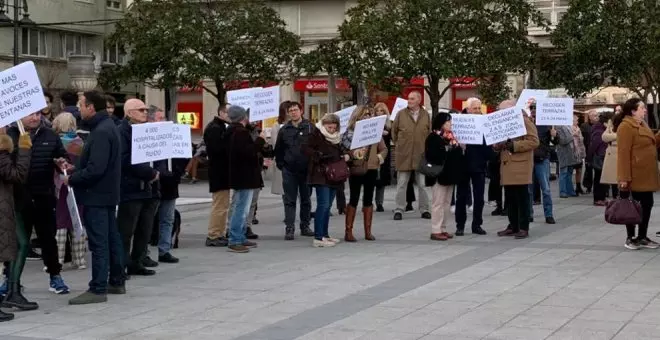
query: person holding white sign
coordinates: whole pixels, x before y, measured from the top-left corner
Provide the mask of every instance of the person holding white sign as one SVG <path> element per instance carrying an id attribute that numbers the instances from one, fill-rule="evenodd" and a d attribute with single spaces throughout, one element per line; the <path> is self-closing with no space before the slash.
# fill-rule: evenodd
<path id="1" fill-rule="evenodd" d="M 539 145 L 534 151 L 533 179 L 533 183 L 538 183 L 540 187 L 542 195 L 542 199 L 545 221 L 548 224 L 555 224 L 556 222 L 553 216 L 553 206 L 550 182 L 550 162 L 552 146 L 557 144 L 557 130 L 550 126 L 540 126 L 536 125 L 537 131 L 537 135 L 539 139 Z M 527 109 L 533 122 L 535 123 L 536 113 L 536 102 L 531 98 Z M 533 206 L 530 201 L 530 208 L 529 219 L 533 222 Z M 530 185 L 530 200 L 532 200 L 534 185 Z"/>
<path id="2" fill-rule="evenodd" d="M 404 210 L 406 206 L 406 192 L 408 183 L 411 179 L 411 175 L 416 169 L 424 151 L 426 138 L 431 130 L 431 125 L 430 116 L 421 106 L 421 93 L 414 91 L 408 95 L 408 107 L 400 111 L 397 115 L 392 126 L 392 139 L 395 145 L 395 162 L 397 173 L 397 182 L 396 207 L 394 215 L 394 220 L 402 220 Z M 431 215 L 429 211 L 429 197 L 425 190 L 425 178 L 422 174 L 417 174 L 416 184 L 418 188 L 419 210 L 423 219 L 431 219 Z"/>
<path id="3" fill-rule="evenodd" d="M 355 217 L 360 196 L 360 191 L 364 188 L 362 209 L 364 221 L 365 239 L 373 242 L 376 238 L 372 235 L 373 205 L 373 198 L 378 177 L 378 170 L 385 160 L 387 156 L 387 149 L 381 136 L 380 142 L 372 145 L 351 150 L 349 163 L 351 174 L 349 178 L 349 184 L 350 194 L 349 203 L 346 208 L 345 229 L 345 241 L 350 242 L 357 242 L 352 232 Z M 356 108 L 351 116 L 346 132 L 342 135 L 342 145 L 346 150 L 350 150 L 353 139 L 356 123 L 359 121 L 371 118 L 375 116 L 375 109 L 362 105 Z"/>

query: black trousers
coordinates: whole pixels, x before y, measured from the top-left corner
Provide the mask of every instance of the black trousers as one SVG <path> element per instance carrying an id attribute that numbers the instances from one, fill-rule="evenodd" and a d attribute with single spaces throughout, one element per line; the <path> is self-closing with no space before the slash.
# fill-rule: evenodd
<path id="1" fill-rule="evenodd" d="M 585 164 L 585 169 L 583 173 L 583 177 L 582 184 L 587 191 L 592 190 L 593 184 L 594 169 L 589 163 Z"/>
<path id="2" fill-rule="evenodd" d="M 55 210 L 56 206 L 56 200 L 54 196 L 46 195 L 33 195 L 24 199 L 24 204 L 22 210 L 25 226 L 29 239 L 31 235 L 32 227 L 35 230 L 42 250 L 42 257 L 44 264 L 47 268 L 48 273 L 52 276 L 60 275 L 62 267 L 59 261 L 57 244 L 55 236 L 57 231 Z"/>
<path id="3" fill-rule="evenodd" d="M 529 230 L 529 221 L 530 201 L 528 185 L 512 185 L 508 186 L 504 186 L 505 194 L 505 198 L 507 203 L 509 224 L 511 229 L 515 232 L 522 230 L 527 231 Z"/>
<path id="4" fill-rule="evenodd" d="M 654 202 L 654 192 L 632 192 L 632 197 L 634 200 L 639 201 L 642 208 L 642 223 L 638 225 L 638 230 L 637 239 L 643 239 L 647 237 L 648 227 Z M 626 225 L 627 233 L 627 237 L 631 239 L 635 238 L 635 225 Z M 631 192 L 625 192 L 623 191 L 620 193 L 622 198 L 628 198 Z"/>
<path id="5" fill-rule="evenodd" d="M 158 199 L 145 199 L 141 200 L 136 200 L 120 203 L 117 214 L 117 223 L 122 242 L 124 253 L 124 263 L 130 269 L 136 270 L 143 268 L 142 262 L 145 258 L 154 223 L 154 219 L 157 212 L 160 200 Z"/>
<path id="6" fill-rule="evenodd" d="M 472 197 L 473 209 L 472 230 L 476 229 L 482 226 L 483 222 L 484 195 L 485 185 L 485 173 L 469 173 L 458 185 L 456 201 L 456 209 L 455 216 L 457 227 L 460 230 L 464 229 L 467 218 L 467 207 L 469 204 L 469 198 Z"/>
<path id="7" fill-rule="evenodd" d="M 349 205 L 355 208 L 358 206 L 361 190 L 364 187 L 363 198 L 363 207 L 369 207 L 373 206 L 373 201 L 375 190 L 378 174 L 378 170 L 369 170 L 363 175 L 358 176 L 352 175 L 349 178 L 349 186 L 350 190 Z"/>
<path id="8" fill-rule="evenodd" d="M 593 202 L 602 201 L 606 201 L 606 193 L 609 188 L 609 185 L 604 185 L 600 183 L 600 179 L 602 174 L 602 169 L 595 169 L 594 167 L 593 172 L 594 173 L 593 180 Z"/>

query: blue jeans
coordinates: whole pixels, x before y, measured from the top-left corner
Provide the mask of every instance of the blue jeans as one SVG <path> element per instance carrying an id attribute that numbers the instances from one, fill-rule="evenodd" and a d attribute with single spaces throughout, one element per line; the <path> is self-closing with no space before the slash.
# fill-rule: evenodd
<path id="1" fill-rule="evenodd" d="M 86 206 L 84 208 L 83 219 L 87 234 L 89 244 L 89 248 L 92 254 L 92 278 L 89 284 L 89 291 L 96 294 L 106 294 L 108 283 L 113 286 L 121 286 L 124 282 L 124 270 L 123 247 L 116 221 L 116 206 L 110 206 L 105 207 Z"/>
<path id="2" fill-rule="evenodd" d="M 315 239 L 320 240 L 324 237 L 328 237 L 329 235 L 328 229 L 329 225 L 330 210 L 335 196 L 336 190 L 325 186 L 315 186 L 317 201 L 316 212 L 314 222 Z"/>
<path id="3" fill-rule="evenodd" d="M 560 169 L 559 187 L 560 189 L 560 197 L 576 196 L 575 188 L 573 184 L 573 174 L 574 166 L 567 166 L 569 167 L 564 167 Z"/>
<path id="4" fill-rule="evenodd" d="M 549 178 L 550 174 L 550 163 L 548 159 L 540 162 L 535 162 L 533 168 L 533 181 L 539 183 L 542 195 L 542 199 L 544 214 L 546 218 L 553 216 L 553 209 Z M 534 184 L 529 185 L 530 201 L 532 204 L 530 204 L 530 218 L 533 217 L 533 189 Z"/>
<path id="5" fill-rule="evenodd" d="M 159 231 L 159 240 L 158 245 L 159 255 L 164 255 L 171 250 L 172 242 L 172 232 L 174 224 L 175 217 L 176 199 L 170 200 L 161 200 L 158 211 Z"/>
<path id="6" fill-rule="evenodd" d="M 242 245 L 246 240 L 245 234 L 246 230 L 246 226 L 245 222 L 248 215 L 254 190 L 252 189 L 246 189 L 244 190 L 234 190 L 231 201 L 231 214 L 229 224 L 229 245 Z"/>

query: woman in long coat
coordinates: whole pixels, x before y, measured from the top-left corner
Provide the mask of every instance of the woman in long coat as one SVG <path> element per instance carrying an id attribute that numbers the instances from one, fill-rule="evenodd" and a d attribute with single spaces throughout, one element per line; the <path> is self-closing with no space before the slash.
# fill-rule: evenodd
<path id="1" fill-rule="evenodd" d="M 601 177 L 601 184 L 606 185 L 610 185 L 612 192 L 612 198 L 618 198 L 617 171 L 616 172 L 617 163 L 617 135 L 613 128 L 613 119 L 610 119 L 606 125 L 606 129 L 602 136 L 602 141 L 608 144 L 605 155 Z"/>

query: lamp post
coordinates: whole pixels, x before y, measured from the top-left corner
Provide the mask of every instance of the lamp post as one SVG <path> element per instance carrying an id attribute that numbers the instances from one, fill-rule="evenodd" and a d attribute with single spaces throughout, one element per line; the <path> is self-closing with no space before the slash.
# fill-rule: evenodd
<path id="1" fill-rule="evenodd" d="M 94 90 L 98 83 L 94 54 L 88 55 L 68 55 L 67 70 L 73 86 L 81 93 L 87 91 Z"/>
<path id="2" fill-rule="evenodd" d="M 13 26 L 13 64 L 18 66 L 19 60 L 19 31 L 22 26 L 31 26 L 35 24 L 29 17 L 27 2 L 27 0 L 22 0 L 22 7 L 19 3 L 19 0 L 14 0 L 13 5 L 9 5 L 8 1 L 0 0 L 0 26 L 4 27 Z M 6 15 L 10 7 L 13 8 L 13 20 Z M 19 20 L 19 13 L 22 9 L 23 18 Z"/>

